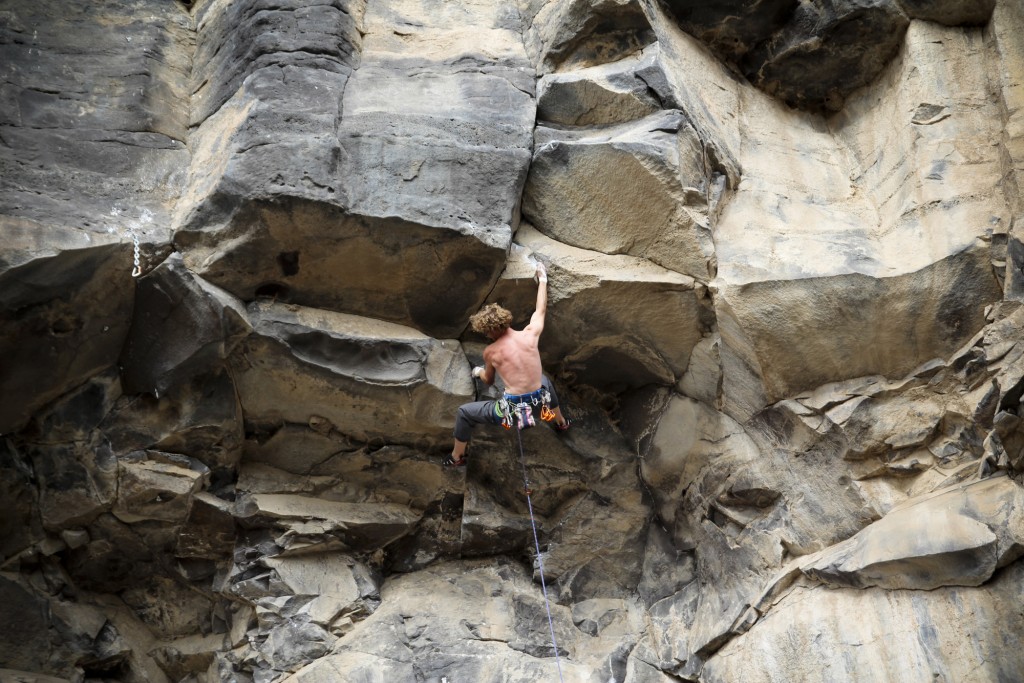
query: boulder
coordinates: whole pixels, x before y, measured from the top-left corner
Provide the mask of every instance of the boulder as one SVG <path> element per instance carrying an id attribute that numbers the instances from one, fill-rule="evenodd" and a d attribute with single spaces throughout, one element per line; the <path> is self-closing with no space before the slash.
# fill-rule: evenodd
<path id="1" fill-rule="evenodd" d="M 246 520 L 259 521 L 292 530 L 299 534 L 331 533 L 337 536 L 346 547 L 357 549 L 373 549 L 382 547 L 408 533 L 414 528 L 421 515 L 401 505 L 386 503 L 349 503 L 288 494 L 252 494 L 239 501 L 238 517 Z"/>
<path id="2" fill-rule="evenodd" d="M 204 485 L 205 468 L 192 468 L 186 458 L 152 459 L 127 457 L 118 460 L 117 495 L 111 512 L 121 521 L 129 524 L 143 521 L 154 521 L 183 523 L 188 518 L 193 496 Z"/>

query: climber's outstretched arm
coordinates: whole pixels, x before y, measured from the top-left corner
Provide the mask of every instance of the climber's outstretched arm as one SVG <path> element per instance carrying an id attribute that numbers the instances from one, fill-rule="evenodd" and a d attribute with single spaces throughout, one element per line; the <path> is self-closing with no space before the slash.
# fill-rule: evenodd
<path id="1" fill-rule="evenodd" d="M 539 337 L 543 331 L 546 313 L 547 299 L 547 276 L 545 267 L 542 262 L 538 262 L 536 272 L 538 287 L 536 306 L 535 310 L 531 318 L 530 322 L 524 330 L 532 333 Z"/>

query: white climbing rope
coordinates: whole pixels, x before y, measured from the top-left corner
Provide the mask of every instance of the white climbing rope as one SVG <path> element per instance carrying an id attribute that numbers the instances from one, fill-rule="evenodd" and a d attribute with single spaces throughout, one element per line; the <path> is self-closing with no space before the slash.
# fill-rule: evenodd
<path id="1" fill-rule="evenodd" d="M 535 545 L 535 550 L 545 603 L 551 639 L 554 650 L 557 668 L 560 682 L 564 683 L 560 661 L 559 653 L 553 625 L 553 621 L 547 589 L 536 523 L 532 505 L 530 483 L 528 477 L 522 443 L 521 430 L 518 424 L 514 424 L 513 429 L 516 433 L 521 466 L 523 471 L 524 485 Z M 518 411 L 516 413 L 518 419 Z"/>

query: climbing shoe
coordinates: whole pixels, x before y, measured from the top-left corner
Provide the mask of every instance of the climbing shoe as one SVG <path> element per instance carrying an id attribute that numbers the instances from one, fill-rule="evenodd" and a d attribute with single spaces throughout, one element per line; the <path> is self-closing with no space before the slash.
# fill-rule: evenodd
<path id="1" fill-rule="evenodd" d="M 462 467 L 466 465 L 467 461 L 466 457 L 464 456 L 458 459 L 455 459 L 453 454 L 448 454 L 442 462 L 443 466 L 448 467 Z"/>

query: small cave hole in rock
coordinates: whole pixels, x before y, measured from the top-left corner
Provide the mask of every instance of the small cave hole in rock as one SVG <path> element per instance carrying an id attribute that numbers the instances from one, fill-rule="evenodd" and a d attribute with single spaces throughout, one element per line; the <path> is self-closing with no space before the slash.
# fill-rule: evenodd
<path id="1" fill-rule="evenodd" d="M 255 297 L 259 299 L 270 299 L 286 301 L 289 294 L 290 290 L 287 286 L 280 283 L 272 282 L 262 284 L 255 289 Z"/>
<path id="2" fill-rule="evenodd" d="M 78 321 L 66 318 L 61 318 L 52 322 L 50 328 L 50 333 L 54 336 L 64 336 L 69 334 L 76 330 L 79 326 Z"/>
<path id="3" fill-rule="evenodd" d="M 289 252 L 282 252 L 278 254 L 277 261 L 283 275 L 288 276 L 296 275 L 299 271 L 299 251 L 291 251 Z"/>

